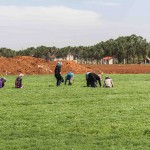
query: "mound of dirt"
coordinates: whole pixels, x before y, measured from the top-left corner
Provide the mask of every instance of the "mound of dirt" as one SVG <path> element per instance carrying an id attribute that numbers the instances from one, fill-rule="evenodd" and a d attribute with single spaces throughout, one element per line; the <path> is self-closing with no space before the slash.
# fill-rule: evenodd
<path id="1" fill-rule="evenodd" d="M 9 58 L 0 57 L 0 75 L 17 75 L 21 73 L 30 75 L 35 74 L 54 74 L 54 70 L 57 62 L 48 62 L 42 59 L 37 58 L 33 57 L 25 56 L 17 56 L 19 57 Z M 150 65 L 139 64 L 133 65 L 81 65 L 77 63 L 74 61 L 62 61 L 62 74 L 65 74 L 71 71 L 76 74 L 84 74 L 87 72 L 94 72 L 100 74 L 98 73 L 113 74 L 124 74 L 128 73 L 132 74 L 143 73 L 150 73 Z"/>
<path id="2" fill-rule="evenodd" d="M 55 67 L 57 62 L 48 62 L 42 59 L 37 58 L 33 57 L 25 56 L 19 56 L 12 58 L 8 58 L 0 57 L 0 74 L 3 75 L 17 75 L 21 73 L 26 74 L 53 74 L 54 72 Z M 63 61 L 62 64 L 63 62 L 62 70 L 62 74 L 65 74 L 69 72 L 70 71 L 74 72 L 76 74 L 82 74 L 87 72 L 88 71 L 92 71 L 91 69 L 87 69 L 87 68 L 81 65 L 80 65 L 73 61 Z"/>

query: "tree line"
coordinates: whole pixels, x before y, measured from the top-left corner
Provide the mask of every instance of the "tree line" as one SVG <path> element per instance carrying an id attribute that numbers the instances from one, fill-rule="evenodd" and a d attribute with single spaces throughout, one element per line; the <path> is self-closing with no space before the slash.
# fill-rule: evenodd
<path id="1" fill-rule="evenodd" d="M 121 36 L 116 39 L 110 39 L 106 41 L 102 41 L 99 43 L 93 46 L 83 46 L 73 47 L 69 46 L 62 48 L 40 46 L 36 48 L 32 47 L 30 47 L 26 49 L 17 51 L 6 48 L 0 48 L 0 56 L 6 57 L 11 58 L 9 57 L 22 56 L 31 56 L 44 59 L 48 61 L 51 60 L 56 57 L 57 58 L 65 58 L 68 54 L 72 54 L 73 55 L 75 59 L 79 59 L 85 62 L 90 62 L 97 61 L 98 64 L 103 57 L 107 56 L 111 56 L 117 59 L 119 64 L 123 63 L 124 59 L 125 59 L 127 64 L 132 64 L 140 62 L 145 60 L 146 56 L 150 57 L 150 42 L 147 42 L 147 40 L 140 36 L 137 36 L 133 34 L 134 35 L 128 36 Z"/>

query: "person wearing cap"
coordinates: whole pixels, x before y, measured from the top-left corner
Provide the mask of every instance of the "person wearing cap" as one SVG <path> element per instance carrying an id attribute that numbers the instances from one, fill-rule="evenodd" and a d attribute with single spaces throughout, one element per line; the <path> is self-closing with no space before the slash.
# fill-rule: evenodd
<path id="1" fill-rule="evenodd" d="M 74 73 L 70 72 L 66 75 L 65 80 L 65 86 L 68 80 L 69 81 L 68 85 L 72 85 L 74 78 Z"/>
<path id="2" fill-rule="evenodd" d="M 54 72 L 55 73 L 55 77 L 57 81 L 56 82 L 56 86 L 60 86 L 61 83 L 65 81 L 64 80 L 62 76 L 61 77 L 61 72 L 62 62 L 58 62 L 56 65 Z"/>
<path id="3" fill-rule="evenodd" d="M 2 77 L 1 79 L 0 77 L 0 88 L 3 88 L 5 85 L 5 81 L 6 83 L 7 79 Z"/>
<path id="4" fill-rule="evenodd" d="M 22 79 L 22 77 L 25 75 L 21 74 L 16 78 L 15 83 L 15 88 L 23 88 Z"/>
<path id="5" fill-rule="evenodd" d="M 106 77 L 104 81 L 103 87 L 108 88 L 114 87 L 113 81 L 110 77 Z"/>
<path id="6" fill-rule="evenodd" d="M 97 87 L 97 83 L 98 81 L 100 88 L 101 86 L 101 82 L 102 78 L 101 75 L 99 75 L 95 73 L 89 72 L 90 73 L 86 73 L 86 79 L 88 88 L 89 86 L 93 87 Z"/>

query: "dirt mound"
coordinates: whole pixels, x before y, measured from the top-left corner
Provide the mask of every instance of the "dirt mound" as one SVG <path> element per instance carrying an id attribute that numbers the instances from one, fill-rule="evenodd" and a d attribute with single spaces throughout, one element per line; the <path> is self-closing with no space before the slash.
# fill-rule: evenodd
<path id="1" fill-rule="evenodd" d="M 37 58 L 33 57 L 25 56 L 17 56 L 19 57 L 9 58 L 0 57 L 0 75 L 17 75 L 21 73 L 26 74 L 54 74 L 54 70 L 57 62 L 48 62 L 42 59 Z M 62 61 L 63 65 L 62 66 L 62 74 L 65 74 L 69 72 L 70 71 L 74 72 L 76 74 L 84 74 L 87 72 L 94 72 L 100 74 L 98 73 L 112 74 L 110 73 L 117 74 L 121 74 L 132 73 L 130 74 L 136 73 L 134 74 L 141 73 L 150 73 L 150 65 L 139 64 L 135 65 L 81 65 L 77 63 L 74 61 Z"/>
<path id="2" fill-rule="evenodd" d="M 21 73 L 26 74 L 53 74 L 54 72 L 55 67 L 57 62 L 48 62 L 42 59 L 37 58 L 33 57 L 25 56 L 17 56 L 19 57 L 9 58 L 5 58 L 1 57 L 0 60 L 0 74 L 2 75 L 6 75 L 10 74 L 11 75 L 16 75 Z M 63 61 L 62 72 L 62 74 L 65 74 L 71 71 L 77 74 L 82 74 L 88 71 L 93 71 L 90 69 L 88 70 L 87 68 L 81 65 L 80 65 L 73 61 Z"/>

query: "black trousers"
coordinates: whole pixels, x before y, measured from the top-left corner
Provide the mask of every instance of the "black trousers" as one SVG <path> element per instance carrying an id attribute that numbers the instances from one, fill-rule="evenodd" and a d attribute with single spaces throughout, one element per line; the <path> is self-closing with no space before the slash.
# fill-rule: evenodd
<path id="1" fill-rule="evenodd" d="M 61 83 L 65 81 L 64 80 L 63 77 L 59 74 L 55 74 L 55 77 L 57 81 L 56 84 L 56 86 L 60 86 Z"/>

